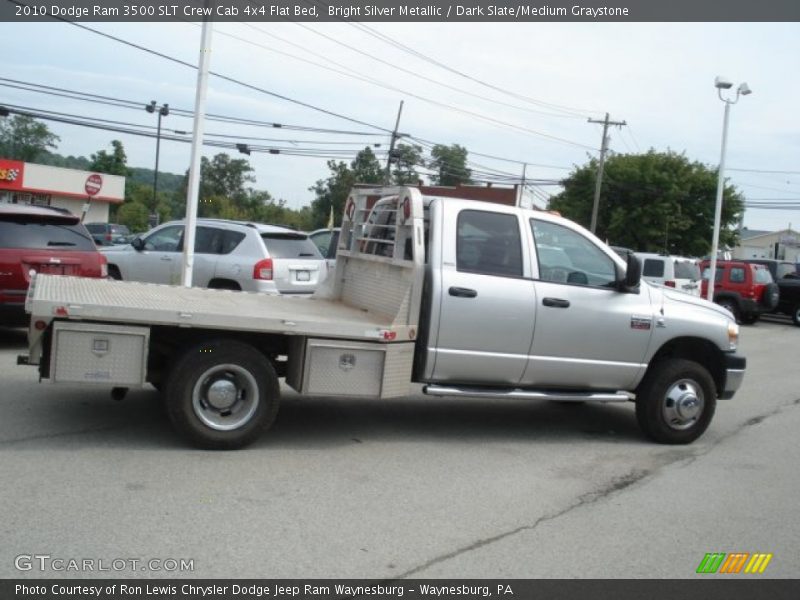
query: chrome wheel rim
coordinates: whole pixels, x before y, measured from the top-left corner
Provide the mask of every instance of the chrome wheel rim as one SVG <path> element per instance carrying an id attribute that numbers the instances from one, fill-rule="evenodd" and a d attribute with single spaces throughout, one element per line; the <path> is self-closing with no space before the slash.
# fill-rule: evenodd
<path id="1" fill-rule="evenodd" d="M 674 383 L 668 390 L 664 398 L 662 413 L 665 421 L 670 428 L 677 430 L 685 430 L 695 425 L 703 413 L 704 405 L 704 395 L 702 389 L 695 380 L 683 379 Z"/>
<path id="2" fill-rule="evenodd" d="M 228 431 L 236 429 L 247 423 L 256 411 L 259 402 L 258 385 L 252 374 L 242 367 L 232 364 L 220 364 L 206 370 L 198 379 L 193 389 L 192 404 L 195 414 L 206 426 L 219 431 Z"/>

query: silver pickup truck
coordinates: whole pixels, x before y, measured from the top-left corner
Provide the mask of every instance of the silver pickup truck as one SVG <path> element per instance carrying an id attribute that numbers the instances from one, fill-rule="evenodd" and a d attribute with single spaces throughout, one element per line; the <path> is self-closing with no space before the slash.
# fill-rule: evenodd
<path id="1" fill-rule="evenodd" d="M 731 398 L 742 382 L 746 359 L 736 354 L 739 328 L 728 312 L 710 302 L 641 281 L 641 269 L 635 257 L 626 263 L 596 237 L 569 220 L 543 212 L 467 200 L 424 196 L 415 188 L 355 188 L 347 199 L 334 272 L 310 299 L 131 282 L 39 275 L 32 282 L 25 305 L 31 316 L 28 354 L 17 359 L 20 364 L 38 365 L 41 377 L 51 382 L 108 386 L 119 396 L 128 388 L 151 384 L 161 391 L 173 426 L 195 444 L 207 448 L 237 448 L 251 442 L 271 426 L 279 410 L 279 377 L 300 393 L 317 396 L 403 397 L 419 382 L 429 395 L 612 402 L 635 401 L 637 420 L 646 435 L 659 443 L 689 444 L 707 430 L 718 400 Z"/>

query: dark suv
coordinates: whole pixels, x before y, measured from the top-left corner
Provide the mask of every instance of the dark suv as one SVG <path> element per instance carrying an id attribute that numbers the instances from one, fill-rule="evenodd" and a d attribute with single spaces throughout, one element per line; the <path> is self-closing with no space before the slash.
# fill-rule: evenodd
<path id="1" fill-rule="evenodd" d="M 23 325 L 28 321 L 24 309 L 24 301 L 29 284 L 31 271 L 49 274 L 58 274 L 91 277 L 107 277 L 106 259 L 97 249 L 91 236 L 77 216 L 65 210 L 35 206 L 0 203 L 0 322 L 5 325 Z"/>
<path id="2" fill-rule="evenodd" d="M 800 326 L 800 274 L 797 273 L 795 264 L 790 262 L 772 259 L 745 259 L 744 262 L 763 265 L 768 268 L 780 291 L 779 302 L 774 312 L 790 315 L 795 326 Z"/>
<path id="3" fill-rule="evenodd" d="M 755 323 L 761 314 L 770 312 L 778 306 L 779 298 L 779 289 L 766 266 L 739 261 L 717 260 L 713 301 L 729 310 L 737 320 L 747 324 Z M 705 260 L 700 263 L 703 278 L 701 296 L 706 298 L 710 271 L 710 260 Z"/>

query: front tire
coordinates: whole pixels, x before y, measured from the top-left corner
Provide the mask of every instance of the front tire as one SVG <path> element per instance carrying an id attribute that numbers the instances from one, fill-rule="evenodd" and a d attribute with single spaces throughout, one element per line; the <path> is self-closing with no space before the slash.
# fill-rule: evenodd
<path id="1" fill-rule="evenodd" d="M 792 319 L 794 325 L 800 327 L 800 304 L 798 304 L 793 307 L 791 315 Z"/>
<path id="2" fill-rule="evenodd" d="M 272 425 L 277 414 L 280 394 L 277 375 L 267 358 L 252 346 L 235 340 L 219 339 L 200 344 L 187 351 L 172 367 L 164 391 L 168 414 L 175 428 L 195 445 L 207 449 L 236 449 L 250 444 Z"/>
<path id="3" fill-rule="evenodd" d="M 663 444 L 688 444 L 702 435 L 710 424 L 716 408 L 716 391 L 714 382 L 707 370 L 697 362 L 681 359 L 666 359 L 651 366 L 637 392 L 636 407 L 636 415 L 641 429 L 650 439 Z"/>

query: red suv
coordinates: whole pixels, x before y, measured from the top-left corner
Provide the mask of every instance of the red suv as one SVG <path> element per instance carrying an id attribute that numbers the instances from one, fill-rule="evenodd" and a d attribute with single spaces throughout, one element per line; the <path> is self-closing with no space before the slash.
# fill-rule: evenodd
<path id="1" fill-rule="evenodd" d="M 65 210 L 46 207 L 0 203 L 0 325 L 25 325 L 28 319 L 24 311 L 24 301 L 29 284 L 31 271 L 49 274 L 58 274 L 91 277 L 107 277 L 106 259 L 97 249 L 92 237 L 77 216 Z"/>
<path id="2" fill-rule="evenodd" d="M 777 307 L 779 300 L 779 288 L 774 282 L 768 268 L 762 265 L 736 261 L 717 260 L 713 301 L 729 310 L 738 321 L 749 324 L 756 322 L 762 313 L 770 312 Z M 702 297 L 707 297 L 708 283 L 710 271 L 710 260 L 705 260 L 700 263 L 702 274 Z"/>

